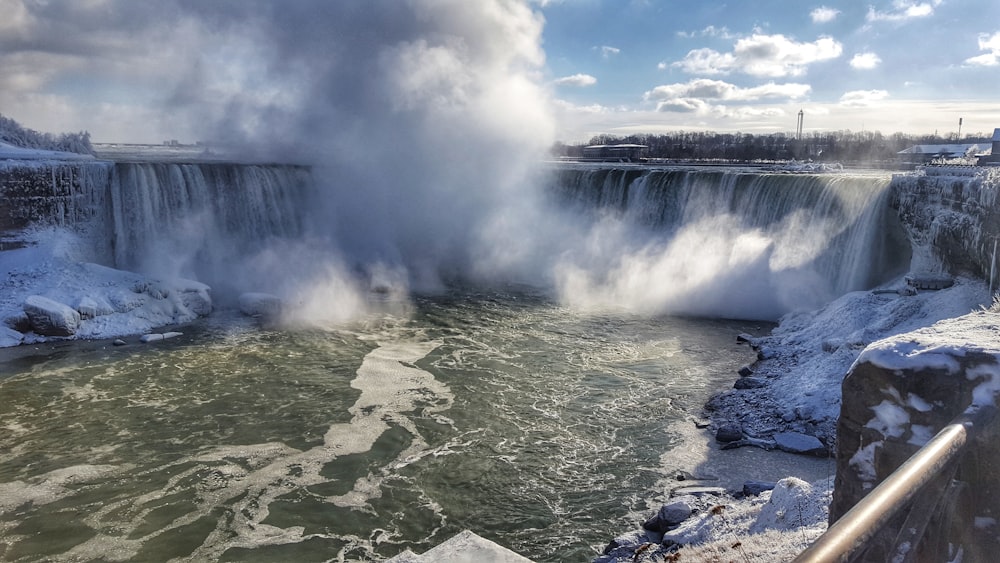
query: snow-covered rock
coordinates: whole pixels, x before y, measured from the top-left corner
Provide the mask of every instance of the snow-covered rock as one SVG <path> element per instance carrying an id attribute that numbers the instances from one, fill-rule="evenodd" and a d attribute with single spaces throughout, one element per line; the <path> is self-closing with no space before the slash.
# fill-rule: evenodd
<path id="1" fill-rule="evenodd" d="M 24 340 L 24 335 L 20 332 L 14 330 L 5 326 L 0 325 L 0 347 L 10 347 L 19 345 Z"/>
<path id="2" fill-rule="evenodd" d="M 748 530 L 752 534 L 761 533 L 768 529 L 783 530 L 792 530 L 813 525 L 817 522 L 825 522 L 828 516 L 829 490 L 814 491 L 812 485 L 800 479 L 789 477 L 779 481 L 771 492 L 769 500 L 765 503 L 755 521 Z"/>
<path id="3" fill-rule="evenodd" d="M 240 311 L 249 316 L 255 316 L 276 317 L 280 315 L 283 307 L 282 299 L 272 294 L 264 293 L 248 292 L 240 295 L 239 300 Z"/>
<path id="4" fill-rule="evenodd" d="M 79 234 L 68 229 L 52 228 L 25 232 L 25 247 L 0 252 L 0 270 L 8 273 L 0 282 L 0 316 L 6 329 L 0 339 L 0 347 L 16 346 L 20 343 L 45 342 L 49 337 L 100 339 L 148 333 L 159 327 L 190 322 L 213 311 L 211 293 L 207 285 L 187 279 L 156 280 L 140 274 L 77 260 L 86 254 L 86 243 Z"/>
<path id="5" fill-rule="evenodd" d="M 73 336 L 79 328 L 82 316 L 74 309 L 64 304 L 39 295 L 31 295 L 24 301 L 23 308 L 30 321 L 32 330 L 42 336 Z"/>

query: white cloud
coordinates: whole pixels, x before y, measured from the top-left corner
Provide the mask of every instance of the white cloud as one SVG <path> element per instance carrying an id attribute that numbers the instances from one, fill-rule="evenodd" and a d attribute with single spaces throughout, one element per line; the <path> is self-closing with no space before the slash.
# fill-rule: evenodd
<path id="1" fill-rule="evenodd" d="M 685 83 L 679 83 L 659 86 L 645 93 L 643 98 L 649 101 L 661 101 L 688 98 L 695 98 L 728 101 L 752 101 L 767 98 L 782 98 L 797 99 L 806 96 L 811 90 L 810 85 L 795 83 L 776 84 L 772 82 L 767 84 L 748 88 L 744 88 L 722 81 L 707 79 L 695 79 Z"/>
<path id="2" fill-rule="evenodd" d="M 840 10 L 824 6 L 816 8 L 810 12 L 810 17 L 814 23 L 826 23 L 834 20 L 840 14 Z"/>
<path id="3" fill-rule="evenodd" d="M 612 109 L 599 104 L 579 105 L 572 103 L 572 102 L 560 99 L 556 99 L 552 102 L 557 108 L 569 113 L 594 114 L 601 114 L 613 111 Z"/>
<path id="4" fill-rule="evenodd" d="M 694 113 L 704 115 L 712 112 L 716 108 L 707 101 L 695 98 L 678 98 L 676 99 L 664 100 L 657 103 L 656 110 L 661 112 Z"/>
<path id="5" fill-rule="evenodd" d="M 604 45 L 599 48 L 602 58 L 607 59 L 620 53 L 620 49 L 616 47 Z"/>
<path id="6" fill-rule="evenodd" d="M 756 76 L 777 77 L 803 75 L 810 64 L 839 57 L 843 49 L 842 44 L 830 37 L 822 36 L 812 43 L 797 42 L 780 34 L 770 35 L 756 33 L 751 36 L 737 41 L 731 53 L 721 53 L 709 48 L 696 49 L 689 52 L 684 59 L 671 65 L 693 74 L 713 75 L 726 74 L 736 71 Z M 665 68 L 667 63 L 661 63 L 660 67 Z"/>
<path id="7" fill-rule="evenodd" d="M 865 70 L 875 69 L 881 62 L 881 58 L 877 54 L 869 52 L 864 53 L 859 53 L 854 55 L 850 62 L 850 66 L 856 69 Z"/>
<path id="8" fill-rule="evenodd" d="M 732 39 L 734 36 L 727 27 L 717 27 L 713 25 L 709 25 L 701 30 L 688 32 L 684 31 L 678 31 L 677 36 L 684 38 L 709 37 L 713 37 L 725 39 Z"/>
<path id="9" fill-rule="evenodd" d="M 989 52 L 967 59 L 964 63 L 979 66 L 996 66 L 1000 65 L 1000 30 L 992 35 L 981 34 L 978 41 L 979 49 Z"/>
<path id="10" fill-rule="evenodd" d="M 851 107 L 866 107 L 870 106 L 875 102 L 882 100 L 890 96 L 886 90 L 872 90 L 860 90 L 850 91 L 843 94 L 840 99 L 840 105 Z"/>
<path id="11" fill-rule="evenodd" d="M 722 81 L 707 79 L 695 79 L 685 83 L 679 83 L 658 86 L 644 94 L 644 100 L 656 102 L 656 111 L 661 112 L 688 113 L 705 116 L 728 117 L 739 119 L 752 117 L 775 116 L 785 112 L 772 108 L 749 106 L 730 107 L 727 102 L 750 102 L 770 98 L 798 99 L 807 95 L 811 89 L 810 85 L 793 83 L 779 84 L 772 83 L 746 88 Z"/>
<path id="12" fill-rule="evenodd" d="M 912 19 L 926 17 L 930 16 L 934 13 L 934 9 L 941 4 L 942 0 L 931 0 L 931 2 L 915 2 L 911 0 L 894 0 L 892 4 L 892 8 L 886 11 L 877 11 L 874 6 L 870 6 L 866 18 L 868 22 L 884 21 L 893 22 L 901 22 Z"/>
<path id="13" fill-rule="evenodd" d="M 559 78 L 553 81 L 554 85 L 561 86 L 584 87 L 591 86 L 597 83 L 597 79 L 589 74 L 576 74 Z"/>

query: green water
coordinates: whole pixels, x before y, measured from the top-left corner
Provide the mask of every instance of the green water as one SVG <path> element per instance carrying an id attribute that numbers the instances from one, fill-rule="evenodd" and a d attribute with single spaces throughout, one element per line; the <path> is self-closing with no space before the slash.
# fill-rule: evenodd
<path id="1" fill-rule="evenodd" d="M 0 561 L 381 561 L 409 547 L 419 553 L 467 528 L 537 561 L 589 561 L 615 535 L 632 526 L 663 473 L 661 455 L 684 444 L 668 426 L 696 415 L 711 392 L 729 386 L 750 352 L 734 342 L 737 333 L 767 330 L 758 323 L 577 313 L 529 291 L 493 292 L 456 291 L 376 314 L 350 326 L 326 330 L 276 330 L 224 313 L 184 330 L 185 336 L 148 345 L 72 344 L 0 355 Z"/>

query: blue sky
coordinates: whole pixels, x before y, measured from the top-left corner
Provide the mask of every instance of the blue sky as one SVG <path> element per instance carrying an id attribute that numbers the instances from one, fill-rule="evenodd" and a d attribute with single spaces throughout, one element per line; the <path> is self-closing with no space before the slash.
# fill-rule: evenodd
<path id="1" fill-rule="evenodd" d="M 798 111 L 803 111 L 805 131 L 838 130 L 953 134 L 963 118 L 963 133 L 990 133 L 1000 125 L 1000 3 L 995 0 L 748 1 L 562 0 L 227 0 L 0 0 L 0 112 L 40 131 L 90 131 L 96 141 L 149 142 L 176 139 L 186 142 L 231 136 L 317 135 L 351 117 L 363 127 L 395 112 L 423 112 L 428 120 L 443 106 L 464 105 L 468 122 L 534 122 L 531 135 L 582 143 L 595 134 L 703 130 L 764 133 L 795 130 Z"/>
<path id="2" fill-rule="evenodd" d="M 894 0 L 818 2 L 767 0 L 751 2 L 659 2 L 651 0 L 552 0 L 539 5 L 545 19 L 543 45 L 556 98 L 563 109 L 563 137 L 584 138 L 589 134 L 688 129 L 737 130 L 756 132 L 795 130 L 798 110 L 803 110 L 805 130 L 832 129 L 899 131 L 914 133 L 956 132 L 959 118 L 963 118 L 963 132 L 990 132 L 1000 125 L 1000 2 L 957 0 Z"/>

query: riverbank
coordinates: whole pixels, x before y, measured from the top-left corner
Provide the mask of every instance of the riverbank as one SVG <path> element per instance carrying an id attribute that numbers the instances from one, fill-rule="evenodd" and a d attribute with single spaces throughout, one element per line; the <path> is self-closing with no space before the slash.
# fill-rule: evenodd
<path id="1" fill-rule="evenodd" d="M 841 399 L 841 382 L 865 347 L 879 340 L 913 331 L 984 308 L 989 302 L 989 290 L 980 280 L 959 277 L 951 288 L 933 291 L 888 291 L 905 287 L 902 279 L 880 290 L 849 293 L 815 311 L 786 315 L 768 337 L 746 339 L 758 352 L 759 360 L 745 368 L 741 386 L 715 395 L 704 407 L 708 431 L 714 435 L 722 428 L 739 428 L 747 446 L 772 447 L 775 434 L 792 433 L 815 437 L 830 454 L 834 450 Z M 607 563 L 646 560 L 677 552 L 686 560 L 713 560 L 728 557 L 738 560 L 790 560 L 825 531 L 832 494 L 834 465 L 829 463 L 830 476 L 809 481 L 796 477 L 752 483 L 744 487 L 678 487 L 662 496 L 663 504 L 643 516 L 642 527 L 615 538 L 594 562 Z M 668 520 L 671 505 L 676 516 L 679 504 L 683 517 Z M 717 458 L 741 451 L 717 451 Z M 725 444 L 716 443 L 716 451 Z"/>

